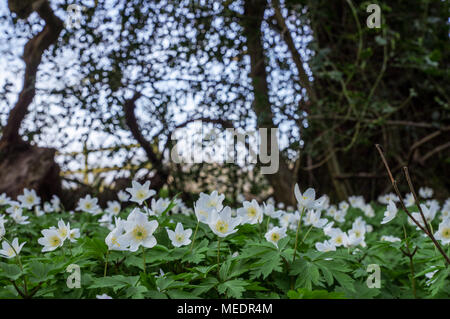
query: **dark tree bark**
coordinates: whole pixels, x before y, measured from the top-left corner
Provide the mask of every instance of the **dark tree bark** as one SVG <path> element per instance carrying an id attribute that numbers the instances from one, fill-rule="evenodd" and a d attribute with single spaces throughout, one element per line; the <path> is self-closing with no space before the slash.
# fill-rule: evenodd
<path id="1" fill-rule="evenodd" d="M 257 117 L 257 123 L 259 128 L 268 128 L 268 150 L 271 150 L 271 132 L 270 128 L 274 128 L 273 115 L 269 98 L 269 90 L 267 81 L 266 62 L 266 58 L 262 42 L 262 37 L 261 24 L 263 20 L 265 10 L 267 5 L 266 1 L 250 0 L 246 0 L 244 4 L 244 16 L 242 23 L 247 41 L 248 54 L 250 55 L 251 71 L 250 76 L 252 80 L 254 99 L 252 107 Z M 294 186 L 296 182 L 297 167 L 292 170 L 288 167 L 288 163 L 280 154 L 279 169 L 276 173 L 265 175 L 270 184 L 274 190 L 274 196 L 277 201 L 281 201 L 287 204 L 295 204 L 294 193 Z"/>
<path id="2" fill-rule="evenodd" d="M 48 1 L 33 1 L 9 0 L 9 8 L 21 18 L 26 18 L 35 10 L 46 23 L 42 31 L 35 36 L 25 45 L 23 57 L 26 66 L 25 71 L 23 87 L 20 93 L 16 104 L 10 112 L 7 123 L 3 129 L 0 141 L 0 192 L 5 192 L 12 196 L 18 195 L 24 187 L 34 189 L 42 196 L 47 197 L 53 193 L 58 193 L 60 189 L 59 167 L 54 161 L 55 150 L 46 148 L 38 148 L 23 141 L 19 134 L 20 127 L 35 96 L 37 71 L 43 55 L 48 48 L 57 41 L 60 33 L 63 28 L 63 23 L 54 13 Z"/>

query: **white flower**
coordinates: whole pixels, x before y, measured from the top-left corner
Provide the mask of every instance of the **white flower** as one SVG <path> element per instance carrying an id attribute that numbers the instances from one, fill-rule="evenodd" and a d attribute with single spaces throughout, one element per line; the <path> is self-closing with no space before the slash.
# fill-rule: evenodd
<path id="1" fill-rule="evenodd" d="M 156 200 L 153 198 L 151 202 L 151 208 L 153 213 L 159 216 L 160 215 L 169 207 L 171 201 L 168 199 L 164 198 L 160 198 L 157 200 Z"/>
<path id="2" fill-rule="evenodd" d="M 384 217 L 382 221 L 381 220 L 381 224 L 385 224 L 389 222 L 395 218 L 398 210 L 395 204 L 392 200 L 389 200 L 389 205 L 388 203 L 387 209 L 384 213 Z"/>
<path id="3" fill-rule="evenodd" d="M 116 218 L 115 222 L 116 226 L 107 236 L 105 239 L 105 242 L 108 247 L 109 250 L 126 250 L 125 246 L 120 244 L 119 242 L 119 238 L 125 234 L 124 223 L 124 221 L 119 218 Z"/>
<path id="4" fill-rule="evenodd" d="M 407 195 L 406 193 L 406 196 L 404 200 L 404 203 L 406 207 L 410 207 L 415 205 L 415 201 L 414 197 L 412 193 L 408 193 Z"/>
<path id="5" fill-rule="evenodd" d="M 305 223 L 305 227 L 306 226 L 312 225 L 317 228 L 322 228 L 327 224 L 328 220 L 326 219 L 321 219 L 321 212 L 319 211 L 309 210 L 304 218 Z"/>
<path id="6" fill-rule="evenodd" d="M 395 202 L 399 201 L 399 200 L 398 196 L 392 193 L 388 193 L 390 194 L 381 195 L 378 197 L 378 201 L 383 204 L 387 205 L 389 202 L 391 200 Z"/>
<path id="7" fill-rule="evenodd" d="M 68 238 L 70 241 L 71 242 L 76 242 L 76 238 L 77 240 L 80 236 L 80 230 L 77 228 L 73 228 L 75 229 L 70 229 L 70 232 Z"/>
<path id="8" fill-rule="evenodd" d="M 245 196 L 242 194 L 238 194 L 236 198 L 237 202 L 242 203 L 244 200 L 245 202 Z"/>
<path id="9" fill-rule="evenodd" d="M 60 233 L 57 229 L 53 228 L 54 229 L 45 229 L 40 232 L 45 236 L 38 239 L 38 243 L 43 246 L 42 252 L 45 252 L 52 251 L 63 245 L 64 240 L 60 237 Z"/>
<path id="10" fill-rule="evenodd" d="M 306 209 L 321 209 L 323 204 L 325 203 L 325 198 L 323 197 L 316 201 L 315 199 L 316 193 L 315 195 L 315 191 L 313 188 L 309 188 L 302 194 L 299 188 L 298 184 L 295 184 L 294 191 L 295 196 L 298 203 L 299 210 Z"/>
<path id="11" fill-rule="evenodd" d="M 0 254 L 1 256 L 9 259 L 14 257 L 18 255 L 26 242 L 23 242 L 23 243 L 19 245 L 18 240 L 18 238 L 14 238 L 12 242 L 12 247 L 8 242 L 4 241 L 3 240 L 2 246 L 2 250 L 0 250 Z"/>
<path id="12" fill-rule="evenodd" d="M 362 208 L 363 211 L 365 216 L 370 218 L 375 217 L 375 213 L 374 210 L 370 204 L 366 204 L 368 205 L 364 205 Z"/>
<path id="13" fill-rule="evenodd" d="M 107 207 L 106 212 L 110 213 L 111 214 L 116 216 L 120 213 L 121 209 L 121 206 L 119 202 L 115 201 L 108 201 L 107 203 Z"/>
<path id="14" fill-rule="evenodd" d="M 149 189 L 150 185 L 150 181 L 146 181 L 143 185 L 133 180 L 132 183 L 132 187 L 130 188 L 126 188 L 126 190 L 131 196 L 130 201 L 138 203 L 140 206 L 146 200 L 156 194 L 156 190 Z"/>
<path id="15" fill-rule="evenodd" d="M 130 196 L 131 195 L 128 195 L 125 191 L 121 190 L 117 193 L 117 194 L 119 201 L 123 202 L 127 202 L 129 200 Z"/>
<path id="16" fill-rule="evenodd" d="M 202 202 L 203 206 L 207 208 L 214 208 L 218 211 L 220 211 L 224 208 L 222 203 L 225 198 L 225 195 L 221 194 L 219 195 L 217 191 L 213 191 L 210 195 L 204 193 L 200 193 L 199 199 L 198 202 Z"/>
<path id="17" fill-rule="evenodd" d="M 337 247 L 342 246 L 347 246 L 348 244 L 348 237 L 346 233 L 339 229 L 334 229 L 336 230 L 329 231 L 330 237 L 331 235 L 330 243 Z"/>
<path id="18" fill-rule="evenodd" d="M 97 204 L 98 200 L 97 198 L 92 198 L 89 194 L 85 197 L 80 199 L 78 203 L 78 205 L 76 209 L 78 211 L 86 212 L 94 215 L 97 214 L 99 207 Z"/>
<path id="19" fill-rule="evenodd" d="M 208 207 L 205 205 L 205 201 L 202 201 L 198 200 L 194 205 L 194 211 L 198 221 L 207 224 L 209 221 L 209 217 L 211 212 L 217 210 L 213 207 Z"/>
<path id="20" fill-rule="evenodd" d="M 7 195 L 6 193 L 2 193 L 1 195 L 0 193 L 0 206 L 4 206 L 9 204 L 10 200 L 10 199 Z"/>
<path id="21" fill-rule="evenodd" d="M 349 204 L 345 201 L 343 201 L 339 203 L 339 210 L 340 210 L 346 213 L 349 207 Z"/>
<path id="22" fill-rule="evenodd" d="M 431 198 L 433 195 L 433 190 L 431 188 L 427 187 L 422 187 L 420 188 L 419 189 L 419 195 L 423 198 Z"/>
<path id="23" fill-rule="evenodd" d="M 242 224 L 247 223 L 252 224 L 261 223 L 263 218 L 263 212 L 259 205 L 255 199 L 254 198 L 251 202 L 247 201 L 243 201 L 243 207 L 237 210 L 237 215 L 242 218 L 241 219 Z"/>
<path id="24" fill-rule="evenodd" d="M 320 252 L 323 252 L 336 251 L 336 246 L 331 242 L 327 240 L 322 243 L 323 242 L 318 242 L 315 244 L 315 248 Z"/>
<path id="25" fill-rule="evenodd" d="M 22 208 L 20 203 L 16 201 L 9 201 L 9 206 L 6 210 L 6 213 L 12 214 L 16 211 L 18 210 L 22 211 Z"/>
<path id="26" fill-rule="evenodd" d="M 63 242 L 64 241 L 70 236 L 70 224 L 68 223 L 67 222 L 67 226 L 61 218 L 58 222 L 58 228 L 52 227 L 49 228 L 52 229 L 56 229 L 58 232 L 59 236 Z"/>
<path id="27" fill-rule="evenodd" d="M 54 211 L 53 207 L 51 203 L 45 202 L 43 206 L 43 210 L 45 213 L 49 213 L 53 211 Z"/>
<path id="28" fill-rule="evenodd" d="M 265 235 L 266 240 L 272 243 L 278 248 L 278 241 L 283 238 L 286 237 L 286 229 L 285 227 L 279 228 L 281 227 L 274 227 L 268 231 Z"/>
<path id="29" fill-rule="evenodd" d="M 279 221 L 281 226 L 286 228 L 289 227 L 290 224 L 294 222 L 294 214 L 290 213 L 288 213 L 285 212 L 279 217 Z"/>
<path id="30" fill-rule="evenodd" d="M 334 219 L 335 214 L 337 211 L 337 209 L 335 205 L 330 205 L 328 209 L 326 211 L 326 215 L 330 217 L 333 217 Z"/>
<path id="31" fill-rule="evenodd" d="M 184 230 L 183 225 L 179 222 L 178 222 L 174 231 L 167 229 L 168 236 L 172 243 L 175 247 L 179 247 L 187 245 L 191 244 L 191 240 L 189 239 L 192 234 L 192 229 L 190 229 Z"/>
<path id="32" fill-rule="evenodd" d="M 337 222 L 341 223 L 345 222 L 345 217 L 347 213 L 347 210 L 338 210 L 334 215 L 334 220 Z"/>
<path id="33" fill-rule="evenodd" d="M 359 208 L 363 207 L 365 205 L 365 201 L 363 196 L 350 196 L 348 199 L 348 201 L 352 207 Z"/>
<path id="34" fill-rule="evenodd" d="M 231 217 L 231 208 L 227 206 L 220 212 L 214 211 L 210 212 L 210 217 L 208 225 L 214 233 L 220 237 L 225 237 L 238 231 L 234 228 L 240 224 L 240 217 L 234 218 Z"/>
<path id="35" fill-rule="evenodd" d="M 22 209 L 17 209 L 19 210 L 15 210 L 11 215 L 11 218 L 18 224 L 23 225 L 31 223 L 28 220 L 29 217 L 22 214 Z"/>
<path id="36" fill-rule="evenodd" d="M 385 236 L 381 236 L 381 241 L 396 242 L 400 242 L 401 240 L 400 238 L 393 236 L 383 235 Z"/>
<path id="37" fill-rule="evenodd" d="M 29 209 L 32 209 L 34 205 L 39 205 L 41 200 L 36 194 L 35 190 L 29 190 L 25 187 L 23 195 L 19 195 L 17 198 L 20 202 L 22 207 Z"/>
<path id="38" fill-rule="evenodd" d="M 437 278 L 433 279 L 434 276 L 438 270 L 438 269 L 435 270 L 427 273 L 426 272 L 425 276 L 427 279 L 425 284 L 428 286 L 429 286 L 435 282 Z M 436 268 L 437 267 L 430 267 L 432 268 Z"/>
<path id="39" fill-rule="evenodd" d="M 275 212 L 275 208 L 274 205 L 269 203 L 269 204 L 266 205 L 264 202 L 264 214 L 272 218 L 278 218 L 281 216 L 282 212 L 281 210 L 276 210 Z"/>
<path id="40" fill-rule="evenodd" d="M 125 246 L 129 251 L 134 252 L 138 250 L 141 245 L 146 248 L 150 248 L 154 247 L 157 243 L 156 238 L 152 235 L 158 226 L 158 222 L 155 220 L 148 221 L 147 215 L 136 211 L 134 214 L 132 213 L 129 215 L 127 220 L 124 224 L 125 234 L 118 239 L 120 246 Z"/>
<path id="41" fill-rule="evenodd" d="M 104 293 L 105 294 L 100 295 L 96 295 L 96 299 L 113 299 L 113 298 Z"/>
<path id="42" fill-rule="evenodd" d="M 434 235 L 437 240 L 439 240 L 445 245 L 450 243 L 450 219 L 447 219 L 445 220 L 439 224 L 439 227 L 437 231 Z"/>
<path id="43" fill-rule="evenodd" d="M 53 207 L 53 211 L 55 212 L 59 212 L 61 208 L 60 205 L 61 203 L 59 197 L 55 195 L 53 195 L 51 201 L 51 203 Z"/>
<path id="44" fill-rule="evenodd" d="M 35 206 L 34 210 L 36 217 L 40 217 L 44 215 L 45 213 L 45 211 L 41 210 L 42 209 L 38 206 Z"/>

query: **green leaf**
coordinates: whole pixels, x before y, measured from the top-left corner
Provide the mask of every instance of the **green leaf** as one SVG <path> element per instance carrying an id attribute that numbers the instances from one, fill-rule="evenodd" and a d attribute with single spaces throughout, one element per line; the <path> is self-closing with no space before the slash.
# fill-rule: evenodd
<path id="1" fill-rule="evenodd" d="M 343 299 L 345 298 L 345 294 L 341 292 L 329 292 L 325 290 L 309 290 L 304 288 L 300 288 L 296 290 L 290 290 L 287 295 L 291 299 Z"/>
<path id="2" fill-rule="evenodd" d="M 245 287 L 249 284 L 248 283 L 242 280 L 234 279 L 236 280 L 230 280 L 222 283 L 218 285 L 218 290 L 220 294 L 222 294 L 226 293 L 229 297 L 240 298 L 242 297 L 242 293 L 245 291 Z"/>
<path id="3" fill-rule="evenodd" d="M 30 278 L 30 282 L 35 283 L 45 282 L 46 281 L 53 277 L 50 273 L 53 269 L 54 268 L 53 266 L 48 264 L 35 261 L 34 261 L 29 264 L 29 265 L 32 276 Z"/>
<path id="4" fill-rule="evenodd" d="M 22 273 L 20 267 L 14 264 L 9 264 L 2 262 L 0 264 L 0 268 L 2 271 L 0 272 L 0 276 L 5 277 L 11 280 L 16 280 L 20 277 Z"/>

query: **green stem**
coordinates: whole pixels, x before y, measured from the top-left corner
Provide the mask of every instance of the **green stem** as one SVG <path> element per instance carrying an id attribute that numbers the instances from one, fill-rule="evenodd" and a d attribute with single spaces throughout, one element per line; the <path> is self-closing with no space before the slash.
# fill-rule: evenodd
<path id="1" fill-rule="evenodd" d="M 313 227 L 313 225 L 311 225 L 308 230 L 301 242 L 302 243 L 303 243 L 312 229 Z"/>
<path id="2" fill-rule="evenodd" d="M 143 256 L 143 261 L 144 273 L 146 276 L 146 261 L 145 250 L 143 246 L 142 248 Z"/>
<path id="3" fill-rule="evenodd" d="M 18 263 L 22 273 L 23 273 L 23 267 L 21 261 L 20 255 L 18 253 L 15 249 L 10 241 L 4 237 L 3 239 L 6 241 L 14 252 L 17 258 Z M 28 290 L 27 288 L 26 279 L 24 275 L 23 281 L 23 285 L 25 298 L 28 298 Z"/>
<path id="4" fill-rule="evenodd" d="M 294 250 L 293 262 L 295 261 L 296 257 L 298 241 L 298 235 L 301 224 L 301 220 L 305 209 L 303 206 L 300 216 L 297 227 L 296 234 Z"/>
<path id="5" fill-rule="evenodd" d="M 105 257 L 105 261 L 104 272 L 104 277 L 106 277 L 107 271 L 108 262 L 109 250 L 108 250 Z"/>

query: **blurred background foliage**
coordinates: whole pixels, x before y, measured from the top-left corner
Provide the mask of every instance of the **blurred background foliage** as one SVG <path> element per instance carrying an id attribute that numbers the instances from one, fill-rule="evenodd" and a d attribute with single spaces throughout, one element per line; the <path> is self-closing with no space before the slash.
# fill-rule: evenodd
<path id="1" fill-rule="evenodd" d="M 450 196 L 449 27 L 449 2 L 439 0 L 379 1 L 330 0 L 163 0 L 159 1 L 127 0 L 70 1 L 52 0 L 50 6 L 61 20 L 67 20 L 67 7 L 72 4 L 83 6 L 79 28 L 65 25 L 56 43 L 44 52 L 36 80 L 36 95 L 19 130 L 25 143 L 56 148 L 62 154 L 74 144 L 80 149 L 80 156 L 56 156 L 63 171 L 70 170 L 73 163 L 84 163 L 83 150 L 101 133 L 116 145 L 140 144 L 137 148 L 114 147 L 91 159 L 90 166 L 128 166 L 126 171 L 91 171 L 91 180 L 63 175 L 65 186 L 78 191 L 80 196 L 87 192 L 104 194 L 103 203 L 130 182 L 129 178 L 151 179 L 154 188 L 166 190 L 171 195 L 183 190 L 187 201 L 192 193 L 219 189 L 233 199 L 242 192 L 249 198 L 274 196 L 276 200 L 294 204 L 293 185 L 298 182 L 302 188 L 311 186 L 335 199 L 344 199 L 353 194 L 362 194 L 369 200 L 391 189 L 384 168 L 373 144 L 381 144 L 400 184 L 404 183 L 401 168 L 408 164 L 417 185 L 434 187 L 437 198 Z M 250 168 L 232 164 L 176 164 L 170 161 L 171 135 L 176 129 L 189 129 L 199 118 L 211 129 L 224 130 L 231 127 L 246 132 L 262 127 L 277 127 L 280 131 L 280 168 L 275 175 L 260 175 L 260 162 Z M 0 96 L 1 126 L 5 127 L 20 90 L 16 83 L 25 75 L 20 59 L 25 43 L 43 29 L 45 22 L 33 13 L 26 19 L 19 19 L 17 13 L 4 9 L 0 18 L 2 62 Z M 373 2 L 381 7 L 381 28 L 367 28 L 367 8 Z"/>

